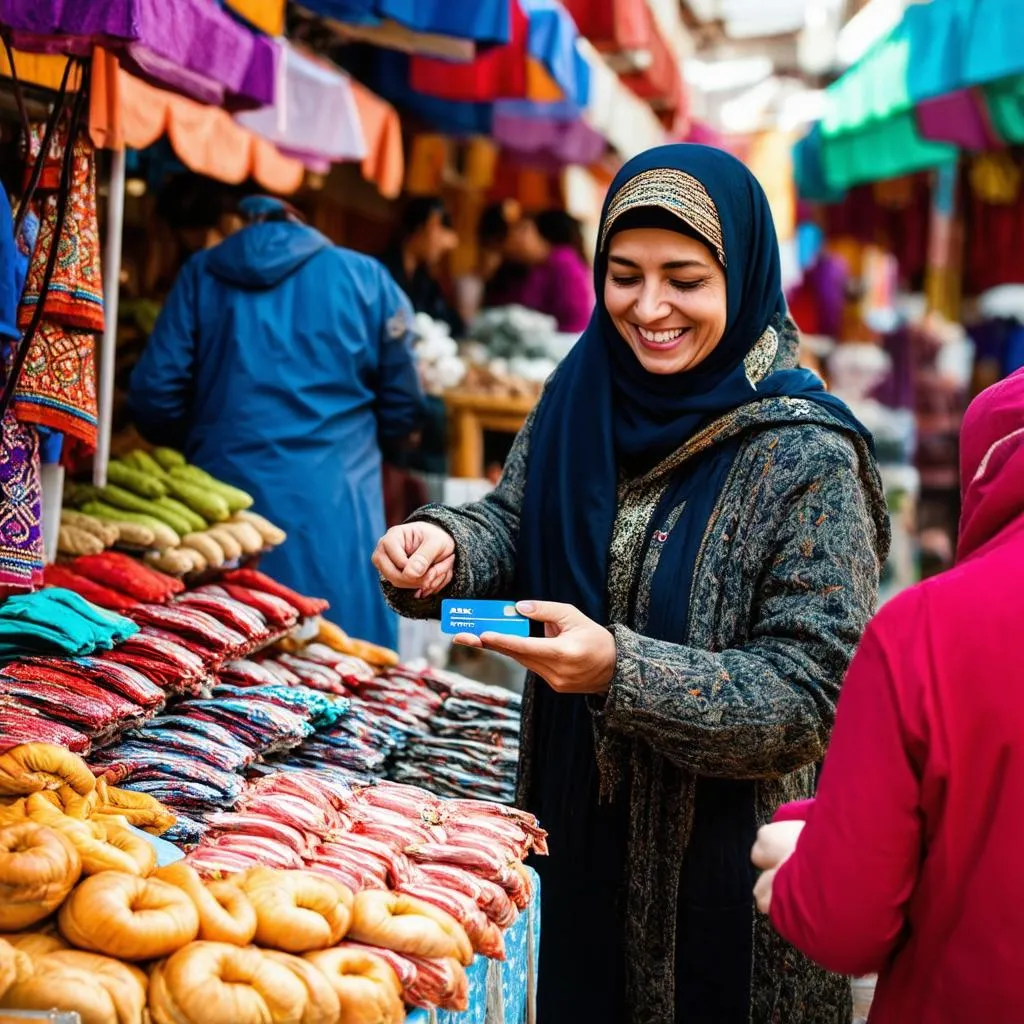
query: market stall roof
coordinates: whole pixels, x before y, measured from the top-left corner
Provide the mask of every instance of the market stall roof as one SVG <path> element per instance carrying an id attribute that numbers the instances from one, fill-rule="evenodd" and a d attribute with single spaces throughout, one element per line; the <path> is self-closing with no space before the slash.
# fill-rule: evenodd
<path id="1" fill-rule="evenodd" d="M 235 115 L 239 124 L 281 147 L 284 151 L 318 170 L 326 170 L 330 162 L 362 160 L 366 154 L 366 146 L 349 78 L 327 62 L 307 55 L 286 41 L 281 41 L 279 53 L 279 82 L 278 95 L 274 105 Z"/>
<path id="2" fill-rule="evenodd" d="M 115 94 L 120 137 L 128 148 L 145 149 L 166 134 L 179 160 L 192 171 L 228 183 L 240 183 L 251 177 L 270 192 L 290 194 L 300 187 L 305 175 L 305 167 L 301 161 L 284 155 L 275 145 L 238 124 L 228 112 L 155 87 L 118 68 L 115 82 L 104 83 L 104 92 Z M 110 134 L 110 126 L 91 123 L 90 130 Z M 90 117 L 98 116 L 94 103 Z"/>
<path id="3" fill-rule="evenodd" d="M 512 30 L 511 0 L 304 0 L 303 6 L 318 15 L 345 24 L 370 29 L 386 26 L 390 22 L 409 32 L 428 37 L 450 37 L 481 46 L 504 45 L 510 41 Z"/>
<path id="4" fill-rule="evenodd" d="M 0 0 L 0 21 L 11 29 L 14 44 L 25 51 L 88 55 L 97 44 L 116 54 L 126 69 L 160 87 L 169 88 L 200 101 L 238 109 L 258 107 L 274 102 L 275 49 L 269 40 L 245 28 L 217 5 L 203 0 L 177 0 L 172 16 L 164 7 L 149 0 L 106 0 L 102 4 L 83 0 Z"/>
<path id="5" fill-rule="evenodd" d="M 680 55 L 663 35 L 660 18 L 656 17 L 648 0 L 564 0 L 567 9 L 574 19 L 580 31 L 598 50 L 606 53 L 614 68 L 623 73 L 623 81 L 641 97 L 660 109 L 673 113 L 685 105 L 685 88 L 680 67 Z"/>
<path id="6" fill-rule="evenodd" d="M 271 36 L 280 36 L 284 29 L 286 0 L 225 0 L 226 6 L 244 19 L 255 28 Z"/>
<path id="7" fill-rule="evenodd" d="M 509 99 L 524 99 L 536 102 L 549 102 L 567 98 L 580 105 L 586 101 L 581 95 L 581 61 L 576 50 L 578 35 L 575 24 L 559 0 L 512 0 L 512 36 L 509 45 L 490 49 L 466 64 L 421 56 L 413 57 L 410 66 L 410 83 L 413 89 L 443 99 L 464 102 L 486 102 Z"/>

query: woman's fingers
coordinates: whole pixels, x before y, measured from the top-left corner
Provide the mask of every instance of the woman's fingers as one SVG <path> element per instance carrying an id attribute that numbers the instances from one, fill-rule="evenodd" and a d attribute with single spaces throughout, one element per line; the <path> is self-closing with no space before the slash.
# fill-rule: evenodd
<path id="1" fill-rule="evenodd" d="M 429 570 L 453 553 L 454 543 L 451 537 L 439 530 L 432 530 L 425 533 L 417 547 L 410 554 L 403 570 L 403 574 L 408 584 L 414 584 L 421 588 L 426 586 L 426 576 Z"/>
<path id="2" fill-rule="evenodd" d="M 423 585 L 417 592 L 417 597 L 421 599 L 431 597 L 446 587 L 451 581 L 453 575 L 454 561 L 454 553 L 435 564 L 428 572 L 424 578 Z"/>
<path id="3" fill-rule="evenodd" d="M 395 586 L 429 593 L 442 588 L 446 583 L 445 574 L 450 578 L 454 562 L 454 540 L 444 531 L 429 524 L 406 524 L 389 530 L 379 542 L 371 560 L 383 578 Z"/>
<path id="4" fill-rule="evenodd" d="M 381 542 L 373 554 L 371 561 L 382 578 L 393 585 L 401 587 L 405 585 L 401 569 L 396 565 L 384 549 Z"/>

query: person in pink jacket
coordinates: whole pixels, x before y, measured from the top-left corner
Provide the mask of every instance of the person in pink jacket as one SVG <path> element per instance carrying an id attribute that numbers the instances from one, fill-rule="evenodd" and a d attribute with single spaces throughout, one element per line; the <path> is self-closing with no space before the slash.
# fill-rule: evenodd
<path id="1" fill-rule="evenodd" d="M 781 807 L 774 822 L 762 828 L 752 854 L 762 872 L 755 889 L 758 905 L 784 938 L 832 972 L 879 975 L 870 1024 L 1021 1024 L 1024 1020 L 1024 667 L 1020 649 L 1024 615 L 1024 369 L 983 392 L 969 408 L 962 425 L 961 460 L 963 504 L 956 567 L 903 592 L 884 607 L 867 629 L 844 685 L 816 800 Z"/>

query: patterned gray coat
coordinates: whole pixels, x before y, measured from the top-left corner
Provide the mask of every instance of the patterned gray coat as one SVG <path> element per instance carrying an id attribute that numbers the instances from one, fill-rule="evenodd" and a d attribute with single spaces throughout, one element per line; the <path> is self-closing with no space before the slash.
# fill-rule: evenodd
<path id="1" fill-rule="evenodd" d="M 674 1019 L 674 939 L 680 871 L 692 824 L 695 777 L 757 779 L 757 823 L 767 822 L 780 803 L 812 795 L 815 770 L 827 747 L 841 681 L 876 602 L 880 567 L 889 549 L 889 524 L 877 469 L 865 443 L 843 431 L 824 408 L 800 399 L 778 398 L 751 403 L 716 421 L 642 478 L 621 482 L 607 584 L 618 663 L 608 696 L 591 701 L 602 780 L 611 788 L 629 765 L 631 811 L 626 942 L 630 1024 L 666 1024 Z M 649 586 L 657 564 L 658 544 L 642 557 L 650 520 L 674 470 L 699 453 L 738 434 L 741 445 L 705 532 L 694 573 L 686 646 L 644 637 Z M 451 593 L 478 598 L 529 598 L 511 591 L 515 574 L 518 520 L 525 484 L 532 417 L 516 439 L 498 489 L 480 501 L 460 508 L 427 506 L 412 518 L 436 523 L 455 537 L 457 554 Z M 821 971 L 774 933 L 766 918 L 755 913 L 751 1024 L 843 1024 L 851 1019 L 849 982 Z M 766 362 L 757 375 L 795 364 L 795 328 L 788 322 L 776 324 L 777 335 L 747 358 Z M 519 788 L 527 793 L 532 763 L 530 690 L 543 682 L 529 680 L 524 705 Z M 423 601 L 384 585 L 393 607 L 407 617 L 437 617 L 439 598 Z M 639 595 L 630 618 L 627 599 L 639 571 Z"/>

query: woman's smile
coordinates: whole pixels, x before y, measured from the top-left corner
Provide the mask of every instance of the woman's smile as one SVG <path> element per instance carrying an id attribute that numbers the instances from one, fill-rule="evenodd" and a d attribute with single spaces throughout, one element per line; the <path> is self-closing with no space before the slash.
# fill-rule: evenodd
<path id="1" fill-rule="evenodd" d="M 636 324 L 630 324 L 637 333 L 639 344 L 656 351 L 665 352 L 674 348 L 683 341 L 690 331 L 690 327 L 675 327 L 666 329 L 652 330 Z"/>

